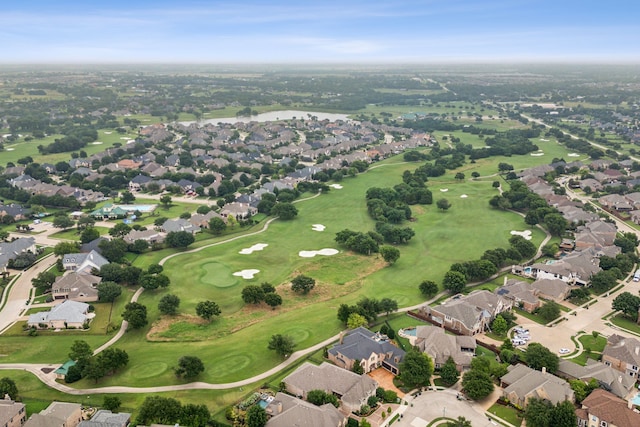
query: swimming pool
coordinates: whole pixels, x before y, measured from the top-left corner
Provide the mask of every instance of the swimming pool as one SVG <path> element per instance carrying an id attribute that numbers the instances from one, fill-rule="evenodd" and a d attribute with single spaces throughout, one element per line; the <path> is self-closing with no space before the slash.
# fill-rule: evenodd
<path id="1" fill-rule="evenodd" d="M 410 336 L 414 336 L 414 338 L 417 334 L 417 332 L 416 328 L 405 328 L 407 329 L 403 329 L 404 334 Z"/>
<path id="2" fill-rule="evenodd" d="M 632 404 L 635 405 L 640 406 L 640 393 L 638 393 L 631 401 Z"/>
<path id="3" fill-rule="evenodd" d="M 157 205 L 118 205 L 116 206 L 128 212 L 133 212 L 138 211 L 144 213 L 152 212 L 156 209 Z"/>

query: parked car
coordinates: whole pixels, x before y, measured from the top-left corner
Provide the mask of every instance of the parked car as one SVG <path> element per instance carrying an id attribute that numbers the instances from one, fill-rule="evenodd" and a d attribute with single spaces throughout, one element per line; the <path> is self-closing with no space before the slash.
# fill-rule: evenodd
<path id="1" fill-rule="evenodd" d="M 515 346 L 525 345 L 526 343 L 527 342 L 521 339 L 515 338 L 511 340 L 512 344 Z"/>
<path id="2" fill-rule="evenodd" d="M 527 341 L 528 341 L 532 338 L 528 335 L 518 334 L 515 338 L 526 342 Z"/>
<path id="3" fill-rule="evenodd" d="M 522 334 L 529 333 L 529 330 L 519 326 L 515 328 L 514 327 L 514 331 L 518 334 Z"/>
<path id="4" fill-rule="evenodd" d="M 559 354 L 566 354 L 570 353 L 570 349 L 566 348 L 562 348 L 559 350 Z"/>

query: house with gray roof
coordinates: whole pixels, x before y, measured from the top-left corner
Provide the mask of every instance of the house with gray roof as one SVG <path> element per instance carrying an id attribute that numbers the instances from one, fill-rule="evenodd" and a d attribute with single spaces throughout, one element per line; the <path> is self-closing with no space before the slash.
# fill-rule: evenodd
<path id="1" fill-rule="evenodd" d="M 94 302 L 98 300 L 98 294 L 97 285 L 101 282 L 102 278 L 88 273 L 80 272 L 69 272 L 63 276 L 57 277 L 55 281 L 52 285 L 52 295 L 55 300 L 71 300 L 81 302 Z"/>
<path id="2" fill-rule="evenodd" d="M 16 402 L 7 397 L 0 399 L 0 426 L 7 427 L 21 427 L 27 420 L 25 406 L 22 402 Z"/>
<path id="3" fill-rule="evenodd" d="M 278 392 L 273 401 L 264 409 L 271 418 L 266 422 L 266 427 L 345 427 L 347 423 L 347 416 L 343 414 L 331 404 L 326 404 L 318 406 L 284 393 Z"/>
<path id="4" fill-rule="evenodd" d="M 475 355 L 476 341 L 474 337 L 461 335 L 461 336 L 446 334 L 445 329 L 434 326 L 421 326 L 416 326 L 416 335 L 415 339 L 410 339 L 412 345 L 418 347 L 421 351 L 430 356 L 434 363 L 434 368 L 439 369 L 451 358 L 454 362 L 458 371 L 462 372 L 470 368 L 472 359 Z"/>
<path id="5" fill-rule="evenodd" d="M 223 217 L 227 218 L 232 215 L 235 219 L 240 220 L 247 219 L 254 215 L 258 213 L 257 208 L 247 203 L 232 202 L 224 205 L 220 212 Z"/>
<path id="6" fill-rule="evenodd" d="M 25 208 L 18 204 L 12 203 L 8 204 L 4 204 L 0 203 L 0 219 L 4 216 L 8 216 L 12 217 L 17 221 L 27 218 L 28 212 Z"/>
<path id="7" fill-rule="evenodd" d="M 532 287 L 530 283 L 513 279 L 508 280 L 505 276 L 505 284 L 495 290 L 495 293 L 505 298 L 513 301 L 515 305 L 528 312 L 532 312 L 542 306 L 542 302 L 537 296 L 536 290 Z"/>
<path id="8" fill-rule="evenodd" d="M 76 427 L 82 420 L 82 412 L 81 405 L 76 403 L 60 402 L 53 401 L 48 407 L 36 414 L 32 414 L 31 416 L 24 425 L 24 427 Z"/>
<path id="9" fill-rule="evenodd" d="M 110 262 L 96 251 L 94 250 L 88 253 L 79 253 L 67 254 L 63 256 L 62 260 L 65 270 L 90 273 L 94 268 L 99 270 L 104 265 L 108 264 Z"/>
<path id="10" fill-rule="evenodd" d="M 91 317 L 88 314 L 89 304 L 69 300 L 65 300 L 60 304 L 53 307 L 48 311 L 31 314 L 28 319 L 27 324 L 30 327 L 45 329 L 49 328 L 53 329 L 76 328 L 82 328 L 89 322 Z"/>
<path id="11" fill-rule="evenodd" d="M 366 403 L 368 398 L 375 395 L 378 383 L 365 374 L 359 375 L 353 372 L 325 362 L 318 366 L 306 362 L 282 380 L 288 393 L 306 399 L 307 393 L 313 390 L 322 390 L 327 393 L 336 395 L 340 400 L 342 412 L 346 414 L 357 411 Z"/>
<path id="12" fill-rule="evenodd" d="M 610 366 L 614 369 L 622 373 L 637 380 L 639 376 L 640 366 L 640 340 L 629 337 L 625 337 L 615 334 L 608 337 L 606 346 L 602 354 L 602 361 L 605 365 Z"/>
<path id="13" fill-rule="evenodd" d="M 137 240 L 143 240 L 150 244 L 159 244 L 163 243 L 166 236 L 167 235 L 163 232 L 151 229 L 146 230 L 132 230 L 122 238 L 128 244 L 133 244 Z"/>
<path id="14" fill-rule="evenodd" d="M 10 260 L 15 259 L 19 254 L 30 252 L 35 254 L 36 252 L 35 238 L 31 237 L 22 237 L 10 242 L 0 242 L 0 271 L 5 271 Z"/>
<path id="15" fill-rule="evenodd" d="M 188 221 L 179 217 L 178 219 L 170 219 L 164 222 L 161 227 L 165 233 L 175 232 L 179 232 L 183 231 L 195 234 L 201 231 L 200 227 L 196 226 L 192 224 Z"/>
<path id="16" fill-rule="evenodd" d="M 363 327 L 359 327 L 341 337 L 340 342 L 328 350 L 328 359 L 340 367 L 348 370 L 352 370 L 355 363 L 359 363 L 362 367 L 366 374 L 375 368 L 382 367 L 395 375 L 399 374 L 399 365 L 404 358 L 405 351 L 391 344 L 387 336 L 372 332 Z"/>
<path id="17" fill-rule="evenodd" d="M 635 386 L 636 378 L 632 376 L 626 375 L 601 362 L 588 358 L 585 366 L 582 366 L 569 360 L 560 359 L 558 369 L 555 374 L 568 380 L 577 379 L 581 380 L 587 383 L 594 379 L 597 381 L 600 387 L 623 399 L 632 398 L 635 393 Z"/>
<path id="18" fill-rule="evenodd" d="M 503 396 L 508 399 L 510 402 L 523 408 L 527 406 L 529 399 L 533 398 L 546 399 L 554 405 L 567 400 L 574 402 L 575 400 L 574 393 L 567 381 L 549 373 L 547 373 L 544 369 L 540 372 L 522 364 L 508 366 L 508 373 L 500 379 L 503 389 Z"/>
<path id="19" fill-rule="evenodd" d="M 78 427 L 127 427 L 131 419 L 131 413 L 113 413 L 108 410 L 99 410 L 87 421 L 83 421 L 79 423 Z"/>

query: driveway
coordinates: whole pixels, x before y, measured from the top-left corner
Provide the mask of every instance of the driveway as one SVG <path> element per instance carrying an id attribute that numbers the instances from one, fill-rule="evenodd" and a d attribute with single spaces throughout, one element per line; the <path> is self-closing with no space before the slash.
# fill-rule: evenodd
<path id="1" fill-rule="evenodd" d="M 386 390 L 396 391 L 398 397 L 404 397 L 405 394 L 401 391 L 394 385 L 393 380 L 395 376 L 385 369 L 381 367 L 368 373 L 368 375 L 376 381 L 380 386 Z"/>
<path id="2" fill-rule="evenodd" d="M 424 427 L 433 419 L 444 416 L 455 419 L 459 416 L 463 416 L 470 421 L 473 427 L 494 427 L 494 425 L 484 413 L 484 409 L 476 404 L 465 400 L 461 401 L 457 399 L 457 392 L 453 390 L 445 390 L 443 391 L 427 391 L 414 398 L 409 395 L 406 399 L 409 403 L 402 415 L 393 425 L 400 427 Z"/>

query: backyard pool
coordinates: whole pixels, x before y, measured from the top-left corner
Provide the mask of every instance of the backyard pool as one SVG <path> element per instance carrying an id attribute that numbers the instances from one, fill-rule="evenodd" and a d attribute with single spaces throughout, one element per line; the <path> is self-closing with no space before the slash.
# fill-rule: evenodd
<path id="1" fill-rule="evenodd" d="M 631 401 L 632 404 L 635 405 L 640 406 L 640 393 L 638 393 Z"/>
<path id="2" fill-rule="evenodd" d="M 153 212 L 156 208 L 158 206 L 153 204 L 149 205 L 134 205 L 136 204 L 128 205 L 121 204 L 116 206 L 128 212 L 133 212 L 138 211 L 142 213 L 146 213 Z"/>
<path id="3" fill-rule="evenodd" d="M 267 394 L 262 394 L 259 401 L 256 403 L 263 409 L 264 409 L 274 400 L 274 396 L 266 395 Z"/>

